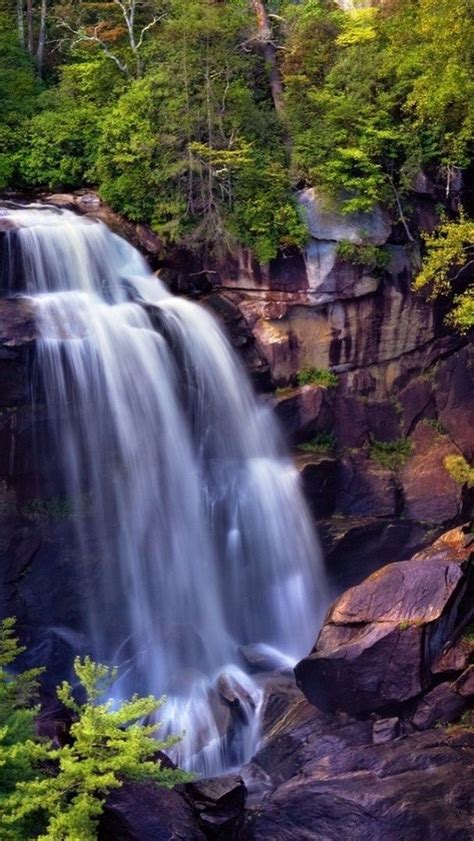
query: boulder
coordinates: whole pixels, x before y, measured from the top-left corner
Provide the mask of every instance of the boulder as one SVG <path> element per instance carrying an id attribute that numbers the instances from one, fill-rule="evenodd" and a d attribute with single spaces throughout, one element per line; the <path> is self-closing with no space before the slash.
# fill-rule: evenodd
<path id="1" fill-rule="evenodd" d="M 370 212 L 342 213 L 336 201 L 314 188 L 308 188 L 301 191 L 298 195 L 298 201 L 308 225 L 312 237 L 319 240 L 346 241 L 357 244 L 361 244 L 369 242 L 376 245 L 382 245 L 386 243 L 391 233 L 392 224 L 388 213 L 378 205 Z"/>
<path id="2" fill-rule="evenodd" d="M 290 661 L 288 660 L 277 650 L 268 645 L 261 643 L 256 643 L 239 646 L 238 650 L 246 665 L 253 672 L 269 672 L 288 669 Z"/>
<path id="3" fill-rule="evenodd" d="M 459 528 L 442 536 L 432 547 L 414 556 L 411 560 L 388 565 L 339 597 L 329 612 L 313 651 L 295 667 L 296 681 L 310 702 L 323 709 L 341 709 L 354 713 L 364 713 L 399 706 L 428 689 L 430 666 L 455 630 L 460 602 L 466 592 L 468 581 L 467 568 L 471 553 L 470 542 Z"/>
<path id="4" fill-rule="evenodd" d="M 242 778 L 236 775 L 229 775 L 217 778 L 200 780 L 184 785 L 183 790 L 186 798 L 193 808 L 198 817 L 199 824 L 203 829 L 207 838 L 234 839 L 239 838 L 239 831 L 243 822 L 247 790 Z"/>
<path id="5" fill-rule="evenodd" d="M 181 793 L 160 787 L 152 782 L 126 782 L 122 787 L 111 792 L 107 798 L 98 831 L 98 841 L 171 841 L 203 841 L 207 837 L 199 827 L 192 807 Z"/>

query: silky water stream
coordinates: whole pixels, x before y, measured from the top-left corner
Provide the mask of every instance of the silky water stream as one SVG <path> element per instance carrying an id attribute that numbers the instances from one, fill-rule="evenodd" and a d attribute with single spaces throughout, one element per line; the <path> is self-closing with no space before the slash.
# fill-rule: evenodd
<path id="1" fill-rule="evenodd" d="M 172 733 L 186 732 L 175 753 L 176 762 L 203 775 L 216 774 L 249 761 L 258 741 L 262 685 L 246 668 L 239 647 L 259 643 L 268 657 L 288 667 L 311 648 L 325 601 L 325 580 L 317 541 L 301 491 L 299 478 L 269 406 L 254 396 L 247 376 L 217 322 L 204 307 L 171 295 L 132 246 L 96 221 L 62 210 L 34 205 L 1 209 L 11 223 L 4 261 L 4 295 L 33 297 L 38 334 L 36 363 L 48 419 L 50 456 L 72 507 L 75 562 L 67 573 L 70 581 L 81 578 L 81 612 L 89 652 L 100 661 L 117 664 L 121 674 L 113 693 L 119 697 L 138 691 L 168 697 L 160 718 Z"/>

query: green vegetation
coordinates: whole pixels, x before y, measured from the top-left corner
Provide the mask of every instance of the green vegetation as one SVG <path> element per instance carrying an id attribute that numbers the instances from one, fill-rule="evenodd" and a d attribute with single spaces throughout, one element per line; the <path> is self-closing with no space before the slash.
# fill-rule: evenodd
<path id="1" fill-rule="evenodd" d="M 470 220 L 461 212 L 459 219 L 452 221 L 444 220 L 432 235 L 424 235 L 426 253 L 422 268 L 414 283 L 415 290 L 426 290 L 431 298 L 451 295 L 453 287 L 470 273 L 471 277 L 474 264 L 474 222 Z M 467 333 L 474 325 L 474 285 L 471 285 L 454 296 L 454 306 L 448 317 L 448 321 L 462 333 Z"/>
<path id="2" fill-rule="evenodd" d="M 325 454 L 333 453 L 335 446 L 335 436 L 330 432 L 320 432 L 311 439 L 310 441 L 299 444 L 298 449 L 306 453 Z"/>
<path id="3" fill-rule="evenodd" d="M 16 841 L 41 837 L 45 841 L 95 841 L 97 834 L 97 823 L 102 811 L 105 797 L 112 789 L 120 787 L 125 779 L 152 780 L 167 788 L 189 778 L 182 772 L 162 768 L 155 758 L 157 751 L 166 749 L 176 743 L 177 738 L 168 738 L 160 742 L 154 738 L 160 724 L 143 725 L 143 719 L 154 716 L 163 702 L 152 697 L 142 698 L 136 696 L 115 706 L 112 701 L 100 701 L 116 679 L 116 670 L 93 662 L 88 658 L 75 660 L 75 671 L 84 700 L 78 702 L 70 684 L 64 682 L 57 690 L 59 699 L 73 713 L 74 721 L 71 727 L 71 744 L 56 748 L 35 736 L 34 719 L 38 710 L 34 705 L 41 668 L 15 674 L 10 668 L 22 651 L 15 636 L 13 619 L 6 619 L 0 625 L 0 815 L 3 840 Z"/>
<path id="4" fill-rule="evenodd" d="M 460 172 L 471 164 L 474 117 L 473 53 L 470 0 L 397 0 L 380 8 L 343 12 L 330 0 L 268 0 L 264 4 L 241 0 L 131 0 L 125 2 L 37 0 L 19 6 L 11 0 L 0 0 L 0 76 L 1 118 L 0 187 L 70 189 L 89 184 L 98 187 L 104 198 L 132 219 L 150 223 L 166 244 L 178 243 L 219 254 L 233 249 L 237 241 L 248 247 L 262 263 L 271 260 L 279 250 L 305 245 L 307 229 L 295 206 L 295 189 L 315 184 L 341 201 L 345 211 L 370 210 L 377 201 L 387 205 L 408 241 L 414 237 L 410 189 L 420 171 L 434 178 L 448 199 Z M 356 246 L 340 243 L 340 256 L 373 269 L 385 269 L 387 256 L 371 244 Z M 452 322 L 465 331 L 472 320 L 472 295 L 455 299 Z M 418 284 L 422 287 L 440 273 L 429 255 Z M 464 269 L 459 260 L 437 251 L 449 276 Z M 429 254 L 438 246 L 427 241 Z"/>
<path id="5" fill-rule="evenodd" d="M 412 449 L 411 442 L 405 438 L 401 438 L 393 441 L 385 442 L 374 440 L 370 446 L 369 457 L 383 467 L 392 470 L 396 470 L 403 466 L 411 454 Z"/>
<path id="6" fill-rule="evenodd" d="M 297 382 L 299 386 L 312 385 L 317 385 L 329 388 L 337 387 L 339 380 L 338 375 L 327 369 L 319 369 L 311 367 L 300 370 L 297 374 Z"/>
<path id="7" fill-rule="evenodd" d="M 431 428 L 439 435 L 446 435 L 446 430 L 442 423 L 437 419 L 426 419 L 422 422 Z"/>
<path id="8" fill-rule="evenodd" d="M 461 455 L 456 455 L 454 454 L 446 456 L 443 462 L 445 468 L 451 477 L 457 483 L 462 486 L 467 485 L 468 488 L 474 487 L 474 468 L 469 466 L 469 465 L 465 458 Z"/>
<path id="9" fill-rule="evenodd" d="M 365 267 L 371 270 L 383 270 L 387 268 L 390 262 L 390 255 L 384 248 L 370 244 L 357 244 L 347 241 L 340 241 L 337 246 L 337 253 L 340 258 L 356 265 Z"/>

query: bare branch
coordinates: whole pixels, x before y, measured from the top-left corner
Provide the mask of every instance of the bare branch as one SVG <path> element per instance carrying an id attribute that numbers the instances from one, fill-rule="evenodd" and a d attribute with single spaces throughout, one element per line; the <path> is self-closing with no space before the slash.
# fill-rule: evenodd
<path id="1" fill-rule="evenodd" d="M 120 60 L 117 55 L 116 55 L 110 51 L 107 45 L 98 35 L 98 26 L 94 27 L 94 35 L 89 34 L 82 29 L 76 30 L 64 20 L 60 22 L 60 26 L 66 29 L 75 36 L 75 37 L 71 44 L 72 48 L 83 42 L 96 43 L 102 50 L 107 58 L 113 61 L 121 72 L 127 75 L 129 73 L 127 65 Z"/>

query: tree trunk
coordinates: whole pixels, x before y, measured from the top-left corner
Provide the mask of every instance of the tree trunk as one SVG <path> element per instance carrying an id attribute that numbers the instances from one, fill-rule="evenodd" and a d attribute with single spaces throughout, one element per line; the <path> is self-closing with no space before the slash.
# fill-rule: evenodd
<path id="1" fill-rule="evenodd" d="M 25 31 L 24 27 L 23 6 L 23 0 L 17 0 L 17 25 L 19 41 L 22 46 L 26 45 L 25 44 Z"/>
<path id="2" fill-rule="evenodd" d="M 37 57 L 37 64 L 39 77 L 42 77 L 45 44 L 46 38 L 46 27 L 47 5 L 47 0 L 41 0 L 40 24 L 36 57 Z"/>
<path id="3" fill-rule="evenodd" d="M 30 55 L 33 55 L 34 49 L 34 37 L 33 14 L 33 0 L 27 0 L 27 35 L 28 39 L 27 41 L 28 51 Z"/>
<path id="4" fill-rule="evenodd" d="M 277 62 L 276 53 L 276 49 L 272 41 L 272 32 L 265 6 L 263 0 L 250 0 L 256 17 L 259 39 L 261 43 L 264 57 L 269 69 L 269 80 L 270 88 L 275 109 L 280 115 L 283 110 L 283 88 Z"/>

